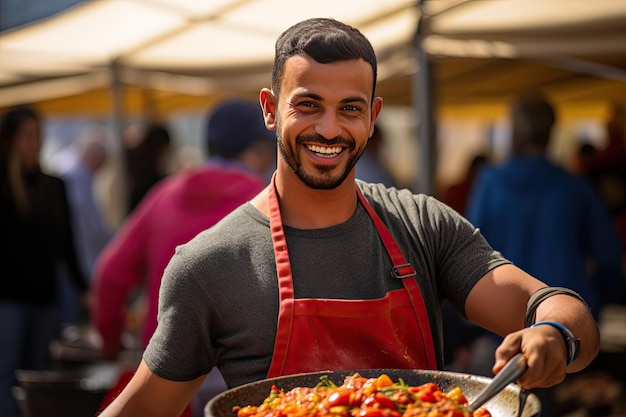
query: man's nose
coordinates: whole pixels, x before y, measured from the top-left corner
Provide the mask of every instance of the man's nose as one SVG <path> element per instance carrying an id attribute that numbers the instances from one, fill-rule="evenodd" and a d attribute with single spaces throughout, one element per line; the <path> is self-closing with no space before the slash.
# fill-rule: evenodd
<path id="1" fill-rule="evenodd" d="M 335 111 L 325 111 L 321 116 L 316 123 L 315 129 L 316 133 L 320 135 L 329 140 L 341 135 L 341 127 L 338 115 Z"/>

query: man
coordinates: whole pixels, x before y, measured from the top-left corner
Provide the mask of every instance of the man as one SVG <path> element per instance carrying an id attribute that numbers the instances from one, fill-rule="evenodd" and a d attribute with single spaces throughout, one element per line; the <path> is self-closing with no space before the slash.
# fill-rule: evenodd
<path id="1" fill-rule="evenodd" d="M 572 343 L 569 350 L 555 325 L 540 325 L 524 330 L 526 306 L 531 295 L 546 285 L 515 267 L 490 248 L 477 231 L 459 215 L 432 198 L 354 180 L 354 165 L 364 150 L 382 106 L 382 99 L 375 96 L 376 60 L 371 44 L 358 30 L 331 19 L 311 19 L 296 24 L 278 37 L 271 87 L 260 91 L 260 101 L 267 128 L 276 131 L 280 156 L 272 183 L 252 200 L 177 250 L 165 273 L 159 303 L 159 325 L 130 384 L 101 416 L 175 416 L 182 410 L 213 365 L 219 367 L 229 387 L 268 377 L 323 369 L 394 368 L 438 368 L 442 366 L 440 299 L 448 298 L 475 323 L 507 337 L 496 354 L 495 372 L 518 351 L 524 352 L 530 367 L 518 381 L 525 387 L 554 385 L 564 379 L 566 371 L 573 372 L 584 368 L 598 352 L 598 329 L 583 301 L 559 291 L 536 306 L 536 320 L 559 322 L 580 339 L 580 350 Z M 367 310 L 367 319 L 358 313 Z"/>

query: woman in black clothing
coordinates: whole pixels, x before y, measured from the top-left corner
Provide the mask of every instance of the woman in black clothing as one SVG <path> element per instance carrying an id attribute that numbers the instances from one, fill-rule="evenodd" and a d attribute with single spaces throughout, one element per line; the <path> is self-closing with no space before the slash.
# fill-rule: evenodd
<path id="1" fill-rule="evenodd" d="M 18 412 L 11 393 L 11 386 L 15 385 L 14 369 L 44 369 L 49 363 L 49 343 L 58 333 L 57 308 L 57 271 L 61 264 L 65 266 L 76 285 L 82 293 L 86 293 L 87 283 L 79 268 L 75 251 L 70 220 L 70 212 L 64 184 L 61 179 L 43 173 L 38 162 L 42 145 L 39 117 L 35 111 L 25 106 L 9 110 L 0 120 L 0 359 L 0 416 L 17 416 Z"/>

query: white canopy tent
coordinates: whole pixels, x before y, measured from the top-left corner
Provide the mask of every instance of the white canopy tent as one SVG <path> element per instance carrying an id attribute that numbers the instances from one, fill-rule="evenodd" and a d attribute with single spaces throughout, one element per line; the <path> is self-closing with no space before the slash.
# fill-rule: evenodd
<path id="1" fill-rule="evenodd" d="M 594 2 L 574 0 L 468 0 L 447 8 L 424 19 L 422 46 L 435 62 L 439 102 L 443 104 L 458 103 L 504 102 L 514 94 L 529 88 L 544 88 L 562 107 L 604 102 L 626 103 L 626 2 L 619 0 L 605 0 Z"/>
<path id="2" fill-rule="evenodd" d="M 17 101 L 38 101 L 73 95 L 109 86 L 113 77 L 119 77 L 124 84 L 150 89 L 207 97 L 213 94 L 250 93 L 267 84 L 276 38 L 290 25 L 308 17 L 319 16 L 333 17 L 350 23 L 362 29 L 380 53 L 392 54 L 397 45 L 409 45 L 415 30 L 418 15 L 412 2 L 404 0 L 381 1 L 371 0 L 352 0 L 344 1 L 322 0 L 307 3 L 275 0 L 108 0 L 104 1 L 88 1 L 51 18 L 4 33 L 0 38 L 0 106 L 10 105 Z M 381 63 L 381 79 L 410 73 L 411 62 L 383 59 Z M 111 69 L 119 72 L 113 76 Z"/>
<path id="3" fill-rule="evenodd" d="M 306 17 L 325 16 L 345 21 L 359 28 L 372 40 L 380 59 L 380 91 L 388 102 L 412 105 L 411 84 L 419 67 L 414 46 L 421 46 L 433 63 L 436 104 L 449 107 L 481 103 L 500 104 L 518 90 L 535 86 L 545 87 L 562 102 L 615 101 L 626 95 L 626 1 L 618 0 L 425 0 L 421 9 L 415 0 L 320 0 L 308 3 L 278 0 L 92 0 L 82 3 L 53 17 L 5 32 L 0 34 L 0 107 L 26 101 L 51 105 L 43 109 L 55 112 L 108 112 L 112 106 L 101 104 L 107 99 L 112 81 L 118 80 L 141 98 L 127 104 L 126 111 L 137 111 L 145 99 L 137 91 L 152 91 L 157 111 L 166 112 L 189 101 L 191 106 L 197 106 L 216 94 L 253 94 L 268 83 L 275 39 L 288 26 Z M 419 21 L 419 43 L 414 40 Z"/>
<path id="4" fill-rule="evenodd" d="M 386 103 L 413 106 L 424 122 L 418 134 L 421 146 L 428 147 L 434 137 L 429 125 L 435 113 L 468 111 L 497 116 L 512 95 L 529 88 L 541 87 L 568 111 L 603 112 L 610 103 L 626 103 L 626 0 L 435 0 L 318 0 L 314 2 L 271 0 L 89 0 L 50 18 L 0 33 L 0 107 L 26 102 L 34 103 L 46 114 L 99 114 L 119 121 L 131 112 L 160 116 L 181 108 L 205 108 L 222 95 L 242 94 L 256 96 L 260 88 L 268 85 L 275 40 L 291 24 L 309 17 L 333 17 L 358 27 L 372 42 L 379 58 L 379 91 Z M 430 150 L 422 151 L 422 178 L 432 172 Z"/>

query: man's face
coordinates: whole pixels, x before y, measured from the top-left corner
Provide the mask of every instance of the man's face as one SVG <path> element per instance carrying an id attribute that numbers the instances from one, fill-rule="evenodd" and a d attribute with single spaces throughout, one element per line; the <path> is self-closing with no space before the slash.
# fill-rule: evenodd
<path id="1" fill-rule="evenodd" d="M 362 60 L 343 61 L 326 64 L 321 64 L 307 56 L 293 56 L 286 61 L 279 100 L 276 104 L 276 127 L 280 154 L 279 167 L 286 164 L 307 186 L 317 189 L 333 189 L 340 185 L 350 174 L 365 148 L 383 100 L 378 98 L 371 102 L 373 77 L 373 73 L 369 64 Z"/>

